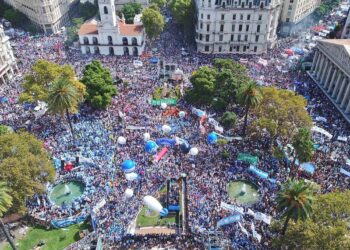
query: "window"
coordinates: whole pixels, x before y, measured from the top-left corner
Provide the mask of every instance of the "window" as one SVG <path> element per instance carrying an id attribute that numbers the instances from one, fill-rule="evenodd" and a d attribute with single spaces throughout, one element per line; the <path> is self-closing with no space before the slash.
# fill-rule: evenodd
<path id="1" fill-rule="evenodd" d="M 209 52 L 209 46 L 205 46 L 205 51 L 208 52 Z"/>
<path id="2" fill-rule="evenodd" d="M 250 31 L 249 30 L 249 25 L 246 25 L 246 32 Z"/>
<path id="3" fill-rule="evenodd" d="M 224 14 L 221 14 L 221 20 L 224 20 Z"/>
<path id="4" fill-rule="evenodd" d="M 242 31 L 242 24 L 240 24 L 239 27 L 239 31 Z"/>
<path id="5" fill-rule="evenodd" d="M 96 45 L 98 44 L 98 40 L 97 37 L 93 37 L 93 44 Z"/>
<path id="6" fill-rule="evenodd" d="M 286 18 L 286 22 L 289 22 L 290 20 L 290 18 Z"/>
<path id="7" fill-rule="evenodd" d="M 210 36 L 211 35 L 206 35 L 206 42 L 209 42 Z"/>
<path id="8" fill-rule="evenodd" d="M 123 45 L 128 45 L 128 39 L 125 37 L 122 38 Z"/>
<path id="9" fill-rule="evenodd" d="M 88 45 L 89 43 L 89 41 L 87 37 L 84 37 L 83 40 L 85 45 Z"/>
<path id="10" fill-rule="evenodd" d="M 233 48 L 231 45 L 229 51 L 232 52 Z"/>
<path id="11" fill-rule="evenodd" d="M 244 39 L 247 43 L 248 39 L 248 35 L 245 35 L 245 39 Z"/>
<path id="12" fill-rule="evenodd" d="M 246 52 L 246 46 L 243 46 L 243 52 Z"/>
<path id="13" fill-rule="evenodd" d="M 207 32 L 209 32 L 210 28 L 210 24 L 207 24 Z"/>
<path id="14" fill-rule="evenodd" d="M 220 25 L 220 32 L 223 32 L 224 30 L 224 25 L 222 25 L 224 24 Z"/>
<path id="15" fill-rule="evenodd" d="M 252 2 L 249 2 L 249 8 L 252 8 Z"/>
<path id="16" fill-rule="evenodd" d="M 200 23 L 200 29 L 203 29 L 203 23 Z"/>
<path id="17" fill-rule="evenodd" d="M 244 2 L 243 4 L 242 2 L 241 7 L 244 8 L 245 6 Z"/>
<path id="18" fill-rule="evenodd" d="M 262 19 L 262 14 L 260 14 L 258 18 L 259 21 L 263 20 Z"/>
<path id="19" fill-rule="evenodd" d="M 210 14 L 208 14 L 207 17 L 208 20 L 210 20 Z"/>
<path id="20" fill-rule="evenodd" d="M 222 46 L 219 46 L 218 51 L 221 52 L 222 52 Z"/>
<path id="21" fill-rule="evenodd" d="M 234 35 L 232 33 L 230 41 L 234 41 Z"/>
<path id="22" fill-rule="evenodd" d="M 201 13 L 201 19 L 203 19 L 203 13 Z"/>
<path id="23" fill-rule="evenodd" d="M 103 10 L 104 8 L 104 14 L 108 14 L 108 10 L 107 6 L 104 6 Z"/>
<path id="24" fill-rule="evenodd" d="M 254 46 L 254 52 L 257 52 L 257 46 Z"/>
<path id="25" fill-rule="evenodd" d="M 249 13 L 247 16 L 247 20 L 250 20 L 251 15 Z"/>
<path id="26" fill-rule="evenodd" d="M 257 25 L 257 32 L 260 32 L 260 25 Z"/>
<path id="27" fill-rule="evenodd" d="M 239 52 L 240 48 L 240 46 L 236 46 L 236 51 Z"/>
<path id="28" fill-rule="evenodd" d="M 244 17 L 242 13 L 240 16 L 240 20 L 243 20 Z"/>
<path id="29" fill-rule="evenodd" d="M 134 37 L 132 39 L 132 44 L 133 46 L 137 46 L 137 39 L 138 38 Z"/>
<path id="30" fill-rule="evenodd" d="M 232 28 L 232 32 L 236 31 L 235 30 L 235 25 L 233 23 Z"/>
<path id="31" fill-rule="evenodd" d="M 113 41 L 111 36 L 108 36 L 107 38 L 108 40 L 108 44 L 111 45 L 113 44 Z"/>
<path id="32" fill-rule="evenodd" d="M 219 35 L 219 41 L 223 41 L 223 35 Z"/>
<path id="33" fill-rule="evenodd" d="M 199 40 L 202 41 L 203 35 L 201 34 L 199 34 Z"/>
<path id="34" fill-rule="evenodd" d="M 239 33 L 238 37 L 238 41 L 241 41 L 241 35 Z"/>
<path id="35" fill-rule="evenodd" d="M 258 42 L 259 40 L 259 35 L 256 35 L 255 40 L 255 42 Z"/>
<path id="36" fill-rule="evenodd" d="M 260 4 L 260 8 L 263 9 L 264 7 L 264 3 L 262 1 Z"/>
<path id="37" fill-rule="evenodd" d="M 236 14 L 233 14 L 233 20 L 236 20 Z"/>

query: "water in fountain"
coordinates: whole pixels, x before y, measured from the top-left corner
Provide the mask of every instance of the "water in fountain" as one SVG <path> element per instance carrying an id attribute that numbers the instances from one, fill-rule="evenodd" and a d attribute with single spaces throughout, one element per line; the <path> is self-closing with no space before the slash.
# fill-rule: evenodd
<path id="1" fill-rule="evenodd" d="M 245 195 L 247 191 L 246 185 L 247 184 L 243 183 L 240 193 L 240 197 L 241 196 Z"/>
<path id="2" fill-rule="evenodd" d="M 71 191 L 68 185 L 66 183 L 64 186 L 64 193 L 65 195 L 69 195 L 71 192 Z"/>

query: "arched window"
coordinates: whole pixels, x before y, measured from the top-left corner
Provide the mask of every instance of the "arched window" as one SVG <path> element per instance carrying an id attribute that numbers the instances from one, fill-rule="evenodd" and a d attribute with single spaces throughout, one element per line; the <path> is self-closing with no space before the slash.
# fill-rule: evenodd
<path id="1" fill-rule="evenodd" d="M 133 37 L 132 40 L 132 44 L 133 46 L 137 46 L 137 38 Z"/>
<path id="2" fill-rule="evenodd" d="M 96 45 L 98 44 L 98 40 L 97 37 L 93 37 L 93 44 Z"/>
<path id="3" fill-rule="evenodd" d="M 113 41 L 111 36 L 108 36 L 108 44 L 111 45 L 113 44 Z"/>
<path id="4" fill-rule="evenodd" d="M 104 6 L 104 14 L 108 14 L 108 10 L 107 6 Z"/>
<path id="5" fill-rule="evenodd" d="M 87 37 L 84 37 L 83 40 L 84 44 L 87 45 L 89 44 L 89 41 Z"/>
<path id="6" fill-rule="evenodd" d="M 90 48 L 91 47 L 86 47 L 86 54 L 90 54 L 91 53 Z"/>
<path id="7" fill-rule="evenodd" d="M 128 56 L 129 54 L 129 48 L 128 47 L 124 47 L 123 51 L 124 49 L 124 56 Z"/>
<path id="8" fill-rule="evenodd" d="M 109 47 L 109 53 L 110 55 L 114 55 L 114 48 L 113 47 Z"/>
<path id="9" fill-rule="evenodd" d="M 122 38 L 123 45 L 128 45 L 128 39 L 125 37 Z"/>
<path id="10" fill-rule="evenodd" d="M 99 49 L 100 48 L 96 46 L 95 48 L 94 46 L 94 54 L 99 54 L 100 53 Z"/>
<path id="11" fill-rule="evenodd" d="M 138 48 L 137 47 L 133 47 L 133 56 L 138 56 Z"/>

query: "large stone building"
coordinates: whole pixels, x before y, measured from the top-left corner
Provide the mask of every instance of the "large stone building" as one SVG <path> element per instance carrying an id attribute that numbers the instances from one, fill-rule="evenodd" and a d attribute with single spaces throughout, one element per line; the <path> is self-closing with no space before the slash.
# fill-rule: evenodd
<path id="1" fill-rule="evenodd" d="M 134 18 L 134 24 L 126 24 L 124 20 L 119 18 L 116 14 L 115 9 L 114 0 L 98 0 L 101 21 L 94 19 L 88 21 L 82 25 L 78 32 L 82 54 L 87 54 L 92 53 L 92 54 L 115 55 L 129 55 L 138 56 L 143 52 L 145 44 L 144 41 L 145 37 L 144 28 L 141 22 L 139 15 Z"/>
<path id="2" fill-rule="evenodd" d="M 40 28 L 46 33 L 57 33 L 63 25 L 64 26 L 70 19 L 70 12 L 75 10 L 79 3 L 79 0 L 16 0 L 5 0 L 6 4 L 7 3 L 27 16 L 34 24 Z"/>
<path id="3" fill-rule="evenodd" d="M 268 48 L 272 48 L 275 44 L 277 38 L 276 31 L 277 29 L 282 0 L 196 0 L 197 23 L 196 24 L 196 42 L 198 51 L 204 53 L 225 53 L 248 54 L 260 54 L 266 52 Z"/>
<path id="4" fill-rule="evenodd" d="M 9 37 L 5 35 L 4 31 L 2 26 L 0 24 L 0 83 L 3 84 L 7 82 L 9 80 L 14 76 L 14 73 L 17 68 L 16 64 L 16 60 L 13 54 L 11 46 L 9 41 Z"/>
<path id="5" fill-rule="evenodd" d="M 318 85 L 324 93 L 332 102 L 348 121 L 350 124 L 350 50 L 350 39 L 328 39 L 324 40 L 320 40 L 317 45 L 312 67 L 309 74 Z"/>
<path id="6" fill-rule="evenodd" d="M 283 6 L 280 19 L 281 23 L 281 34 L 285 35 L 289 35 L 300 31 L 305 30 L 305 26 L 311 25 L 311 19 L 306 18 L 312 13 L 313 13 L 316 8 L 319 7 L 321 0 L 283 0 Z"/>
<path id="7" fill-rule="evenodd" d="M 143 7 L 147 7 L 149 4 L 149 0 L 116 0 L 115 3 L 116 10 L 121 10 L 124 4 L 131 3 L 135 3 L 133 2 L 140 3 Z M 85 3 L 88 2 L 93 3 L 96 1 L 94 0 L 80 0 L 81 3 Z"/>
<path id="8" fill-rule="evenodd" d="M 345 24 L 343 29 L 342 36 L 341 38 L 346 39 L 350 39 L 350 10 L 349 8 L 348 16 Z"/>

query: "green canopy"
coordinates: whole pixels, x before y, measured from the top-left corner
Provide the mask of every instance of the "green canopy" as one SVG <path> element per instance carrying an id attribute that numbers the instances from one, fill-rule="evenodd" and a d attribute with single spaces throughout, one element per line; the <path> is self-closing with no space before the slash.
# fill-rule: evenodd
<path id="1" fill-rule="evenodd" d="M 168 105 L 176 105 L 177 103 L 177 99 L 173 98 L 166 98 L 162 99 L 158 99 L 160 100 L 152 99 L 150 103 L 150 104 L 154 106 L 158 106 L 162 104 L 160 103 L 166 103 Z"/>
<path id="2" fill-rule="evenodd" d="M 237 160 L 242 161 L 248 162 L 249 163 L 253 165 L 257 165 L 259 160 L 257 156 L 255 156 L 248 154 L 243 153 L 239 153 L 238 156 Z"/>

